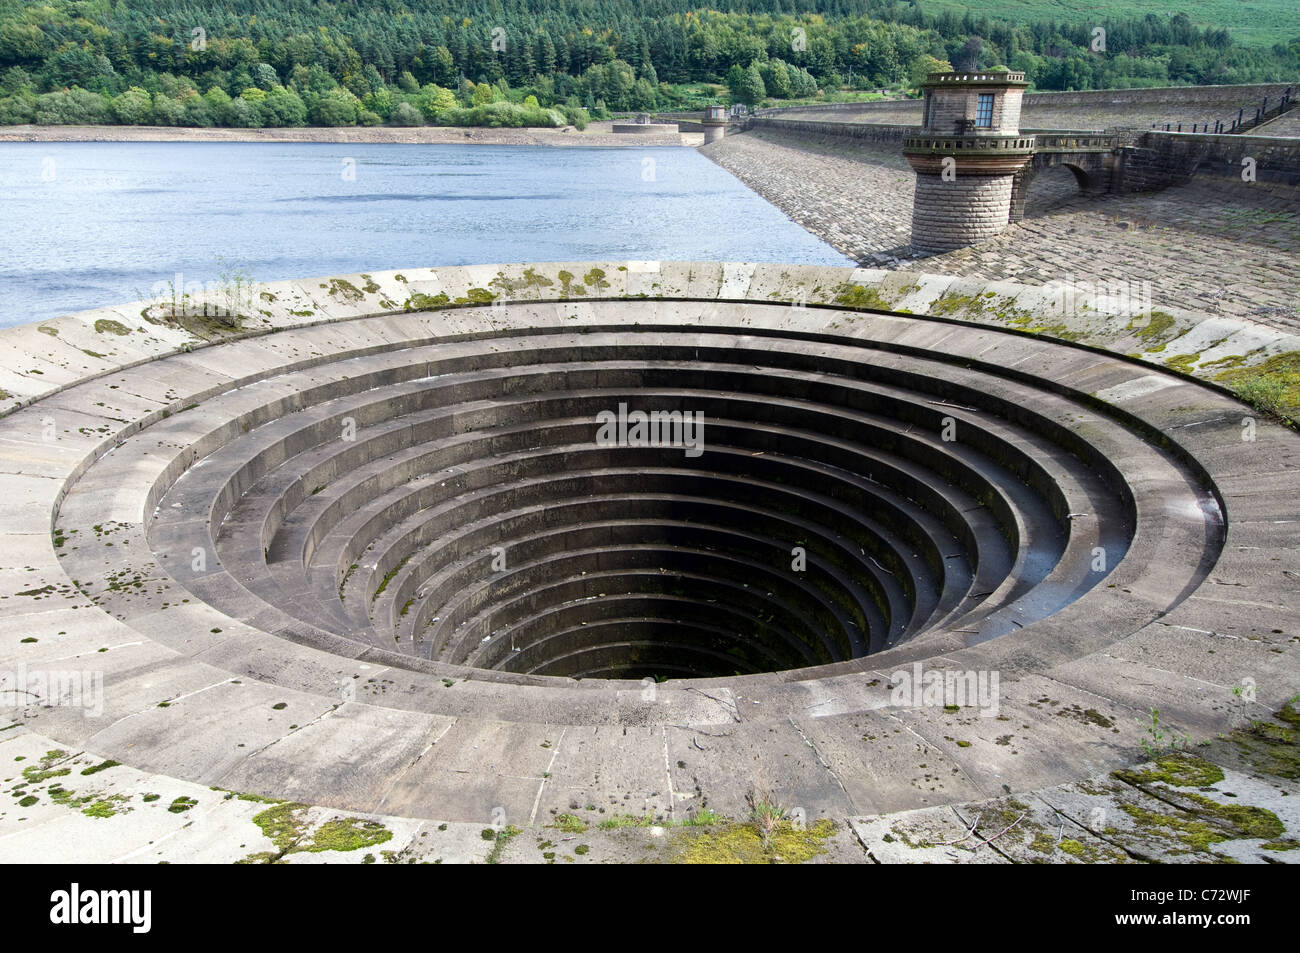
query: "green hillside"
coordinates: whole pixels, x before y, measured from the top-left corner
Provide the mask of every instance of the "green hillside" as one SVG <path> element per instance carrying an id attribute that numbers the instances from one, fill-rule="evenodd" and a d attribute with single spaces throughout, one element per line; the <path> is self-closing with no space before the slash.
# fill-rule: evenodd
<path id="1" fill-rule="evenodd" d="M 1135 15 L 1149 0 L 1097 7 L 1108 16 L 1095 23 L 1079 5 L 1065 10 L 1051 0 L 981 0 L 975 8 L 941 6 L 949 0 L 715 0 L 717 9 L 689 0 L 353 0 L 229 0 L 211 5 L 182 0 L 0 0 L 0 124 L 126 124 L 191 126 L 488 125 L 577 126 L 624 111 L 696 108 L 722 97 L 749 105 L 865 96 L 878 89 L 914 91 L 929 70 L 986 70 L 1001 65 L 1023 73 L 1035 89 L 1062 90 L 1281 82 L 1300 79 L 1300 35 L 1283 43 L 1238 44 L 1223 21 L 1198 27 L 1186 13 Z M 1233 8 L 1272 10 L 1278 24 L 1292 24 L 1291 0 L 1250 0 Z M 1195 12 L 1204 16 L 1227 0 L 1203 0 Z M 1017 13 L 1014 23 L 986 15 L 1004 7 Z M 1105 29 L 1105 49 L 1094 41 L 1097 26 Z M 1191 8 L 1190 0 L 1160 0 Z"/>
<path id="2" fill-rule="evenodd" d="M 975 16 L 1003 19 L 1016 23 L 1038 20 L 1081 22 L 1135 18 L 1152 15 L 1165 19 L 1174 14 L 1183 13 L 1198 27 L 1228 30 L 1238 43 L 1256 45 L 1288 42 L 1300 36 L 1300 4 L 1295 0 L 970 0 L 922 0 L 921 7 L 931 13 L 950 11 L 962 15 L 968 10 Z"/>

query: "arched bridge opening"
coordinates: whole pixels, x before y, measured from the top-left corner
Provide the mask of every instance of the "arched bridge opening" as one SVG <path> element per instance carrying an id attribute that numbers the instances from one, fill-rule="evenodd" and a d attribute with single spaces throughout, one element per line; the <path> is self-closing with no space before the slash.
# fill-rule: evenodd
<path id="1" fill-rule="evenodd" d="M 1113 166 L 1113 155 L 1109 150 L 1104 152 L 1062 152 L 1036 151 L 1031 160 L 1014 178 L 1009 221 L 1013 222 L 1043 214 L 1080 195 L 1096 195 L 1110 191 Z"/>

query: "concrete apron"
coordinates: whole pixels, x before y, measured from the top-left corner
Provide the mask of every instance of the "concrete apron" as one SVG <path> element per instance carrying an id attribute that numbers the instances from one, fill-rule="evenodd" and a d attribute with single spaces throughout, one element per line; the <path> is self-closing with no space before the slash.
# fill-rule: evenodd
<path id="1" fill-rule="evenodd" d="M 1293 577 L 1285 575 L 1294 546 L 1299 438 L 1218 390 L 1149 362 L 1120 357 L 1150 344 L 1137 313 L 1072 306 L 1056 290 L 907 273 L 757 264 L 614 262 L 419 269 L 256 285 L 237 330 L 212 320 L 173 320 L 157 302 L 138 302 L 0 332 L 7 414 L 0 422 L 3 566 L 0 570 L 0 671 L 88 673 L 89 702 L 46 706 L 39 691 L 14 708 L 0 750 L 51 747 L 122 762 L 155 787 L 198 784 L 385 817 L 534 825 L 578 805 L 682 819 L 704 804 L 727 815 L 744 814 L 746 792 L 761 787 L 815 820 L 908 811 L 1066 785 L 1143 759 L 1141 715 L 1156 707 L 1164 724 L 1200 737 L 1224 731 L 1247 683 L 1254 717 L 1276 710 L 1298 690 Z M 496 335 L 587 326 L 823 335 L 1005 369 L 1121 424 L 1207 479 L 1227 524 L 1212 564 L 1204 566 L 1206 513 L 1165 512 L 1165 485 L 1115 459 L 1142 512 L 1132 552 L 1106 581 L 1056 613 L 976 645 L 946 630 L 861 658 L 795 671 L 655 683 L 505 675 L 410 657 L 339 639 L 293 638 L 261 628 L 256 597 L 238 615 L 210 606 L 150 557 L 147 533 L 163 486 L 199 464 L 204 452 L 240 434 L 240 414 L 297 394 L 289 372 L 332 374 L 332 361 L 493 331 Z M 918 693 L 901 703 L 890 681 L 928 671 L 998 675 L 997 710 Z M 1296 339 L 1240 320 L 1213 331 L 1214 357 L 1235 352 L 1251 363 L 1297 348 Z M 104 580 L 70 576 L 62 567 L 74 545 L 130 554 L 130 577 Z M 60 507 L 121 449 L 139 453 L 116 481 L 78 498 L 75 527 Z M 113 615 L 86 594 L 125 587 L 142 594 L 130 609 L 115 601 Z M 1179 327 L 1196 319 L 1155 302 Z M 24 843 L 18 826 L 0 836 L 0 845 Z M 1059 420 L 1084 438 L 1088 422 Z M 1054 334 L 1094 348 L 1049 343 Z M 1042 314 L 1032 326 L 1004 317 Z M 1051 333 L 1016 333 L 1040 323 Z"/>

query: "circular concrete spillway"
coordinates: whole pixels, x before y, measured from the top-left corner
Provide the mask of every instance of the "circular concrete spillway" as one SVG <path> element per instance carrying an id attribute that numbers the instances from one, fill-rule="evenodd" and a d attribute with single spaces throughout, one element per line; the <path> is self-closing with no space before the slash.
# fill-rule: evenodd
<path id="1" fill-rule="evenodd" d="M 1188 567 L 1217 552 L 1217 504 L 1180 462 L 1109 418 L 1031 379 L 1011 380 L 995 369 L 806 335 L 739 334 L 726 326 L 685 332 L 590 328 L 510 336 L 476 335 L 457 342 L 348 354 L 269 379 L 283 396 L 249 408 L 242 393 L 206 402 L 210 425 L 201 464 L 155 482 L 148 542 L 161 567 L 213 606 L 252 620 L 268 606 L 313 630 L 407 656 L 501 671 L 589 678 L 729 676 L 843 662 L 938 631 L 962 632 L 970 645 L 1014 630 L 1066 606 L 1106 577 L 1151 515 L 1112 460 L 1150 481 L 1207 542 Z M 135 436 L 113 454 L 118 467 L 169 429 L 165 422 Z M 1094 421 L 1086 437 L 1058 423 L 1073 416 Z M 191 569 L 193 551 L 215 553 L 214 564 Z M 82 493 L 101 482 L 93 469 L 82 477 Z"/>
<path id="2" fill-rule="evenodd" d="M 739 814 L 751 783 L 779 791 L 814 817 L 900 809 L 1055 783 L 1140 757 L 1132 714 L 1159 706 L 1163 719 L 1214 729 L 1214 707 L 1186 686 L 1206 673 L 1185 646 L 1190 632 L 1240 632 L 1215 648 L 1216 667 L 1257 677 L 1263 694 L 1286 691 L 1285 658 L 1235 656 L 1277 620 L 1253 606 L 1282 604 L 1273 575 L 1295 513 L 1277 482 L 1300 458 L 1294 432 L 1254 417 L 1250 452 L 1242 452 L 1243 404 L 1190 378 L 1096 350 L 963 321 L 847 310 L 834 297 L 860 274 L 836 269 L 694 263 L 602 264 L 432 269 L 265 285 L 240 321 L 180 320 L 140 303 L 7 332 L 10 351 L 43 374 L 5 379 L 14 403 L 0 425 L 5 452 L 24 460 L 0 478 L 8 498 L 4 543 L 14 562 L 0 606 L 14 659 L 91 660 L 105 676 L 102 719 L 35 704 L 23 717 L 31 729 L 148 771 L 307 803 L 453 820 L 534 819 L 578 801 L 676 814 L 702 804 Z M 899 697 L 896 674 L 920 671 L 994 674 L 992 708 Z M 636 440 L 636 413 L 682 414 L 652 439 Z M 1058 716 L 1066 710 L 1099 711 L 1109 726 Z M 936 295 L 945 278 L 902 276 Z"/>

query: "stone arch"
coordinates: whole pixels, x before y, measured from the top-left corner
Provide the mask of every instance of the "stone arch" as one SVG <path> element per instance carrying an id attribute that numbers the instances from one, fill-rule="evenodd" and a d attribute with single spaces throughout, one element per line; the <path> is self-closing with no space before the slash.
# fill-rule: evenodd
<path id="1" fill-rule="evenodd" d="M 1057 165 L 1070 171 L 1075 179 L 1080 191 L 1087 192 L 1095 190 L 1096 186 L 1094 171 L 1085 168 L 1081 165 L 1070 162 L 1062 162 Z"/>
<path id="2" fill-rule="evenodd" d="M 1057 201 L 1081 194 L 1094 194 L 1107 190 L 1109 172 L 1101 156 L 1091 157 L 1045 153 L 1036 153 L 1030 163 L 1015 176 L 1010 221 L 1020 221 L 1025 217 L 1027 204 L 1032 218 L 1034 210 L 1033 203 L 1029 202 L 1031 185 L 1036 181 L 1054 180 L 1056 184 L 1069 181 L 1060 170 L 1068 170 L 1077 188 L 1074 192 L 1057 188 Z"/>

